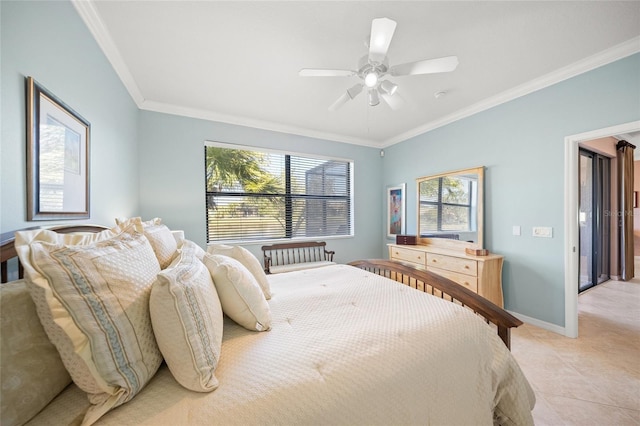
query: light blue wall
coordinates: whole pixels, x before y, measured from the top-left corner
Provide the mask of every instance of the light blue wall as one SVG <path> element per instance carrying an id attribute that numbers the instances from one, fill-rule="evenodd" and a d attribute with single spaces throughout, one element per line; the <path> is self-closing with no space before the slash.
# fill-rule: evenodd
<path id="1" fill-rule="evenodd" d="M 413 138 L 388 148 L 383 161 L 384 185 L 407 182 L 407 199 L 408 233 L 416 233 L 416 178 L 447 171 L 485 165 L 485 245 L 490 251 L 504 255 L 503 284 L 506 308 L 513 311 L 560 326 L 564 324 L 564 137 L 640 119 L 640 53 L 632 56 Z M 553 226 L 553 239 L 532 237 L 532 226 Z M 512 225 L 522 226 L 522 236 L 512 236 Z"/>
<path id="2" fill-rule="evenodd" d="M 381 158 L 377 149 L 215 122 L 146 111 L 141 111 L 139 124 L 140 144 L 140 205 L 143 218 L 158 216 L 170 227 L 184 229 L 187 237 L 202 246 L 206 244 L 204 153 L 204 141 L 207 140 L 268 148 L 278 150 L 354 160 L 355 226 L 355 237 L 332 239 L 327 242 L 328 247 L 336 252 L 336 260 L 341 263 L 361 258 L 383 257 L 383 248 L 380 244 L 382 221 L 379 208 L 383 195 L 381 174 Z M 260 244 L 245 246 L 261 259 Z"/>
<path id="3" fill-rule="evenodd" d="M 91 218 L 88 222 L 112 225 L 114 216 L 161 216 L 169 226 L 185 229 L 187 237 L 204 246 L 205 230 L 203 141 L 210 140 L 252 145 L 312 154 L 348 158 L 355 160 L 355 238 L 329 240 L 340 262 L 366 257 L 385 256 L 387 240 L 383 231 L 385 186 L 407 182 L 407 233 L 415 233 L 415 179 L 420 176 L 482 165 L 486 167 L 485 194 L 485 246 L 506 257 L 503 275 L 506 308 L 554 324 L 564 325 L 563 203 L 564 137 L 570 135 L 640 119 L 640 55 L 635 55 L 387 148 L 383 160 L 375 149 L 207 121 L 138 110 L 70 2 L 0 1 L 1 49 L 0 233 L 43 223 L 26 221 L 25 76 L 31 75 L 92 123 L 91 160 Z M 531 238 L 531 226 L 553 226 L 553 239 Z M 511 235 L 512 225 L 522 226 L 521 237 Z M 259 244 L 248 247 L 259 256 Z"/>
<path id="4" fill-rule="evenodd" d="M 30 226 L 43 225 L 47 222 L 26 222 L 26 159 L 25 76 L 32 76 L 42 85 L 70 106 L 91 123 L 91 218 L 85 222 L 113 225 L 115 216 L 136 214 L 138 207 L 138 185 L 137 108 L 121 82 L 71 3 L 56 1 L 35 2 L 27 1 L 0 1 L 1 18 L 1 67 L 0 216 L 0 233 Z"/>

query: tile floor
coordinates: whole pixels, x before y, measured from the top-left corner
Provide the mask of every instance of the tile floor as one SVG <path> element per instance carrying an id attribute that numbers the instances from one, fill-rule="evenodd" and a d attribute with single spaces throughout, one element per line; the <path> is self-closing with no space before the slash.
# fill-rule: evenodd
<path id="1" fill-rule="evenodd" d="M 526 324 L 514 330 L 512 336 L 512 351 L 536 393 L 537 402 L 533 413 L 536 426 L 551 425 L 596 425 L 601 426 L 640 425 L 640 277 L 627 282 L 608 281 L 580 295 L 578 303 L 579 317 L 579 338 L 573 339 Z"/>

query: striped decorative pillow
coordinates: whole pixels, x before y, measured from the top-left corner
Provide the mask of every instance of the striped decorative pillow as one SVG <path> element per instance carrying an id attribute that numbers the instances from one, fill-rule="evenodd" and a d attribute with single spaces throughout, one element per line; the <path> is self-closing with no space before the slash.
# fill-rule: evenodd
<path id="1" fill-rule="evenodd" d="M 59 352 L 63 362 L 75 383 L 86 392 L 92 405 L 85 416 L 84 423 L 91 424 L 111 409 L 132 399 L 156 372 L 163 359 L 153 334 L 149 310 L 149 296 L 160 267 L 149 241 L 143 234 L 141 221 L 132 219 L 113 229 L 90 235 L 64 235 L 45 230 L 27 231 L 16 234 L 16 249 L 25 269 L 25 275 L 31 296 L 46 333 Z"/>
<path id="2" fill-rule="evenodd" d="M 214 373 L 219 361 L 223 331 L 223 311 L 210 274 L 197 255 L 203 250 L 193 242 L 186 240 L 183 245 L 178 256 L 169 267 L 158 274 L 157 280 L 153 286 L 150 301 L 150 312 L 155 335 L 160 349 L 170 370 L 177 381 L 187 389 L 200 392 L 210 392 L 218 387 L 218 381 Z"/>

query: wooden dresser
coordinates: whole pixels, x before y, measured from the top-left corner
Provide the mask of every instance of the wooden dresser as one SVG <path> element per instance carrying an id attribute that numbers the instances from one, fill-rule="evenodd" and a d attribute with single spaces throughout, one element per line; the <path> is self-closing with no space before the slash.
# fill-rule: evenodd
<path id="1" fill-rule="evenodd" d="M 473 256 L 465 254 L 464 247 L 460 248 L 441 247 L 428 245 L 405 245 L 389 244 L 389 259 L 407 262 L 424 267 L 428 270 L 450 279 L 464 286 L 491 301 L 498 306 L 503 307 L 502 275 L 503 255 L 490 254 L 486 256 Z"/>

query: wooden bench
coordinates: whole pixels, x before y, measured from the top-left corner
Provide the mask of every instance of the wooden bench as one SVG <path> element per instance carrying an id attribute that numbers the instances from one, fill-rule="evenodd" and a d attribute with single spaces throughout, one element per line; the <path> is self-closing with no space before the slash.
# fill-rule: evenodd
<path id="1" fill-rule="evenodd" d="M 310 242 L 298 242 L 277 244 L 262 246 L 264 261 L 264 269 L 267 274 L 271 274 L 287 272 L 324 266 L 334 264 L 333 259 L 335 252 L 326 250 L 326 242 L 322 241 L 314 241 Z"/>

